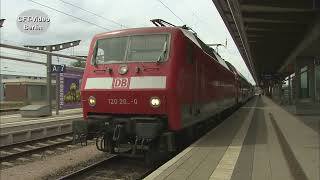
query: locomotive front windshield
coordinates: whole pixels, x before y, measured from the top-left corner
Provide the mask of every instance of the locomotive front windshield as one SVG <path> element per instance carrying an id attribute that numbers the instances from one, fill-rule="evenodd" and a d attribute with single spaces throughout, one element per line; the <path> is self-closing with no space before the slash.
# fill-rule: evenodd
<path id="1" fill-rule="evenodd" d="M 92 62 L 95 64 L 116 63 L 119 62 L 131 62 L 129 61 L 136 62 L 138 61 L 143 62 L 150 62 L 163 61 L 167 58 L 168 44 L 169 34 L 152 34 L 150 35 L 138 35 L 119 37 L 109 38 L 97 40 L 93 58 Z"/>

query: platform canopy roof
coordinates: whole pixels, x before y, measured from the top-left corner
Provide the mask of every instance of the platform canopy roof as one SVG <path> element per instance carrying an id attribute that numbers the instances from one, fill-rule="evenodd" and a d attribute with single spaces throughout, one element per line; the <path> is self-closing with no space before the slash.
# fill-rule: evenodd
<path id="1" fill-rule="evenodd" d="M 306 56 L 311 57 L 320 57 L 320 0 L 213 0 L 214 3 L 226 25 L 240 52 L 248 68 L 256 81 L 260 82 L 262 74 L 272 74 L 287 73 L 295 59 Z"/>

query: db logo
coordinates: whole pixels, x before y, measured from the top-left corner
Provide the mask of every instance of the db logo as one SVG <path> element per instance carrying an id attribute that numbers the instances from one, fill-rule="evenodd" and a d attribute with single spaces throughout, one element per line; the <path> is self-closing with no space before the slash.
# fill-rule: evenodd
<path id="1" fill-rule="evenodd" d="M 113 88 L 128 88 L 129 86 L 129 79 L 127 78 L 114 78 L 113 83 Z"/>

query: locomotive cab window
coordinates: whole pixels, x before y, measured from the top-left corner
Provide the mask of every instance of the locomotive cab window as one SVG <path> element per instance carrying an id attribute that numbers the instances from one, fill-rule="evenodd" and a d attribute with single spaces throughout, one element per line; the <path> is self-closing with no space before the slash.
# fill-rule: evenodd
<path id="1" fill-rule="evenodd" d="M 130 44 L 128 49 L 128 53 L 127 60 L 130 61 L 150 61 L 152 62 L 157 61 L 162 59 L 162 60 L 166 59 L 167 55 L 167 49 L 168 35 L 164 34 L 156 34 L 154 35 L 144 35 L 132 36 L 130 39 Z"/>
<path id="2" fill-rule="evenodd" d="M 100 48 L 98 48 L 96 52 L 96 56 L 95 54 L 96 60 L 97 62 L 101 62 L 105 61 L 104 58 L 104 50 Z"/>
<path id="3" fill-rule="evenodd" d="M 126 37 L 120 37 L 116 38 L 111 38 L 99 40 L 97 41 L 94 53 L 94 57 L 93 62 L 95 62 L 97 64 L 101 64 L 114 61 L 123 61 L 125 56 L 125 54 L 128 38 Z"/>
<path id="4" fill-rule="evenodd" d="M 152 34 L 150 35 L 137 35 L 102 39 L 97 41 L 92 62 L 95 64 L 113 63 L 122 62 L 126 62 L 130 61 L 135 62 L 158 62 L 165 61 L 168 56 L 168 44 L 169 34 Z"/>

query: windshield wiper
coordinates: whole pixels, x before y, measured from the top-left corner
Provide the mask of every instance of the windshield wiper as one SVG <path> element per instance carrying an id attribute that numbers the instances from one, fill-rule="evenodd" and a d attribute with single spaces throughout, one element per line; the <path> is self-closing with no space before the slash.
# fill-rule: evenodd
<path id="1" fill-rule="evenodd" d="M 167 42 L 165 42 L 161 53 L 157 60 L 157 63 L 161 63 L 159 62 L 163 61 L 167 51 Z"/>
<path id="2" fill-rule="evenodd" d="M 97 67 L 97 62 L 95 58 L 92 63 L 93 63 L 93 66 Z"/>
<path id="3" fill-rule="evenodd" d="M 97 62 L 96 57 L 97 59 L 98 46 L 98 42 L 97 42 L 94 50 L 92 59 L 92 63 L 96 68 L 97 66 Z"/>

